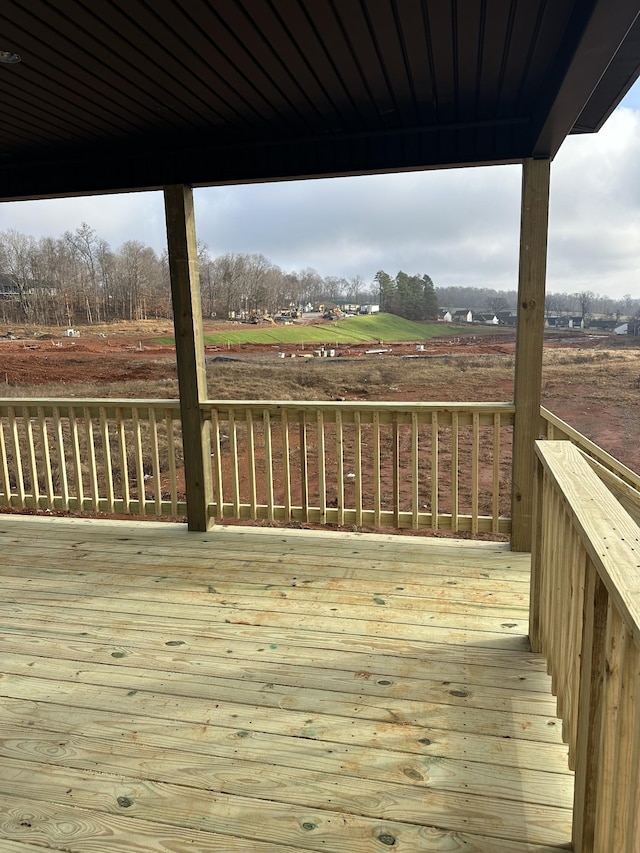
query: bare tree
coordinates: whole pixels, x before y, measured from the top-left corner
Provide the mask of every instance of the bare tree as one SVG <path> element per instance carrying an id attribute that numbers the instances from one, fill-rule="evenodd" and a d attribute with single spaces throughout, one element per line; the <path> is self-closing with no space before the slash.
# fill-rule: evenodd
<path id="1" fill-rule="evenodd" d="M 32 319 L 32 308 L 33 272 L 36 244 L 33 237 L 25 235 L 13 230 L 0 233 L 0 267 L 4 273 L 10 277 L 16 286 L 18 302 L 24 319 Z"/>
<path id="2" fill-rule="evenodd" d="M 491 297 L 487 300 L 487 306 L 494 315 L 501 311 L 505 311 L 509 310 L 509 305 L 508 301 L 505 297 L 500 295 L 495 296 Z"/>
<path id="3" fill-rule="evenodd" d="M 591 291 L 581 291 L 573 294 L 579 305 L 581 313 L 582 319 L 585 320 L 590 310 L 592 305 L 596 298 L 596 295 Z"/>

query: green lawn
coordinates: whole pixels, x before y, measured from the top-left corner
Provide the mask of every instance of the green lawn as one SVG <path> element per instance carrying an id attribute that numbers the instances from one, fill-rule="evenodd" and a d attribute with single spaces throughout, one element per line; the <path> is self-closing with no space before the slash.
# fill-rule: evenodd
<path id="1" fill-rule="evenodd" d="M 209 345 L 266 344 L 345 344 L 414 341 L 424 341 L 437 336 L 448 334 L 460 334 L 460 327 L 453 327 L 449 324 L 425 324 L 413 322 L 391 314 L 382 313 L 368 316 L 356 316 L 312 326 L 282 325 L 269 325 L 251 326 L 230 324 L 228 330 L 205 336 L 205 343 Z M 159 339 L 157 343 L 173 343 L 173 339 Z"/>

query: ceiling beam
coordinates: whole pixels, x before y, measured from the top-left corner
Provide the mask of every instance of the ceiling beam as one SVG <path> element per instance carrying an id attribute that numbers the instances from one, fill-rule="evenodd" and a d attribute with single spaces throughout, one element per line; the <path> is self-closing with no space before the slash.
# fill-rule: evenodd
<path id="1" fill-rule="evenodd" d="M 531 133 L 528 118 L 518 118 L 487 125 L 481 122 L 435 129 L 417 128 L 361 134 L 331 134 L 323 137 L 257 141 L 232 145 L 207 144 L 202 138 L 183 140 L 174 147 L 129 147 L 125 145 L 101 152 L 52 152 L 50 158 L 15 160 L 0 165 L 0 199 L 5 201 L 156 189 L 173 184 L 204 186 L 291 179 L 328 177 L 491 164 L 518 163 L 528 156 L 528 142 Z"/>

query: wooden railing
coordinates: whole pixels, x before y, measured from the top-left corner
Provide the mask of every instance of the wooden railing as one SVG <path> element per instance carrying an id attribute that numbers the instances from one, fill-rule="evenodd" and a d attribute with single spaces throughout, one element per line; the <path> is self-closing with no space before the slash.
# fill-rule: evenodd
<path id="1" fill-rule="evenodd" d="M 567 440 L 579 447 L 590 460 L 595 463 L 592 467 L 600 473 L 609 472 L 616 478 L 629 485 L 634 489 L 640 491 L 640 476 L 567 423 L 545 408 L 541 406 L 541 428 L 540 435 L 549 440 Z M 617 481 L 611 479 L 612 484 Z"/>
<path id="2" fill-rule="evenodd" d="M 514 410 L 511 404 L 282 402 L 208 401 L 201 408 L 203 420 L 211 422 L 213 497 L 208 509 L 211 519 L 242 519 L 478 532 L 509 533 L 511 441 Z M 0 507 L 180 517 L 186 514 L 179 403 L 171 400 L 0 400 Z"/>
<path id="3" fill-rule="evenodd" d="M 0 507 L 94 513 L 148 515 L 177 517 L 186 513 L 186 504 L 179 497 L 182 450 L 179 406 L 176 401 L 124 400 L 12 400 L 0 400 Z"/>
<path id="4" fill-rule="evenodd" d="M 640 529 L 600 479 L 579 448 L 566 441 L 542 441 L 537 443 L 538 464 L 534 552 L 532 558 L 530 629 L 532 648 L 547 657 L 572 767 L 576 772 L 574 819 L 574 848 L 577 853 L 636 853 L 640 837 Z"/>
<path id="5" fill-rule="evenodd" d="M 206 417 L 211 419 L 216 503 L 209 509 L 216 519 L 241 518 L 439 530 L 509 533 L 510 469 L 514 406 L 508 404 L 464 403 L 355 403 L 218 401 L 205 404 Z"/>

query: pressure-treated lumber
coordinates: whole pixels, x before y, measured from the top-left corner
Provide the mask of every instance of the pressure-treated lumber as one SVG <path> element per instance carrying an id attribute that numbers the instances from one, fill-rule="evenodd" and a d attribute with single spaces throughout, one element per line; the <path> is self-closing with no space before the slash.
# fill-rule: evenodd
<path id="1" fill-rule="evenodd" d="M 541 395 L 543 341 L 549 199 L 550 160 L 525 160 L 523 166 L 519 273 L 514 397 L 515 415 L 512 466 L 512 525 L 511 542 L 515 551 L 530 551 L 532 543 L 533 487 L 535 471 L 534 442 L 538 435 Z"/>
<path id="2" fill-rule="evenodd" d="M 200 407 L 207 396 L 202 319 L 192 188 L 182 185 L 165 186 L 164 195 L 176 347 L 177 367 L 180 395 L 188 523 L 190 531 L 206 531 L 209 525 L 209 506 L 213 501 L 210 434 L 210 422 L 203 420 Z"/>
<path id="3" fill-rule="evenodd" d="M 0 680 L 0 849 L 21 843 L 55 848 L 57 827 L 66 826 L 65 848 L 94 851 L 85 839 L 97 835 L 101 853 L 170 849 L 249 851 L 309 850 L 364 853 L 388 847 L 403 853 L 432 853 L 459 849 L 471 853 L 547 853 L 568 848 L 573 785 L 543 659 L 527 650 L 528 557 L 495 543 L 268 529 L 215 529 L 188 535 L 183 525 L 1 516 L 0 545 L 8 559 L 0 564 L 0 615 L 3 676 Z"/>
<path id="4" fill-rule="evenodd" d="M 536 531 L 531 594 L 536 615 L 531 621 L 534 645 L 548 658 L 553 690 L 558 696 L 558 713 L 563 719 L 563 735 L 568 744 L 570 764 L 576 771 L 573 833 L 574 849 L 583 853 L 629 853 L 638 849 L 639 832 L 637 824 L 639 779 L 640 719 L 636 702 L 640 664 L 640 583 L 638 579 L 638 548 L 640 528 L 615 498 L 619 488 L 609 491 L 598 475 L 604 469 L 586 458 L 582 450 L 565 440 L 536 442 L 540 468 L 536 479 L 543 481 L 537 492 Z M 622 482 L 623 495 L 632 488 Z M 613 475 L 604 471 L 606 485 Z"/>

